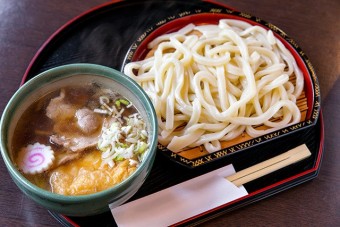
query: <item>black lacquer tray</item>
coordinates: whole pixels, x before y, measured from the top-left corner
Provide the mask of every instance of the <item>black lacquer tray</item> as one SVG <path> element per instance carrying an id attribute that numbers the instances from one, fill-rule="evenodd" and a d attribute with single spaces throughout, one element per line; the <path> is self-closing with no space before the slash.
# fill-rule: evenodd
<path id="1" fill-rule="evenodd" d="M 57 66 L 73 63 L 92 63 L 104 65 L 116 69 L 121 69 L 131 46 L 147 29 L 167 16 L 171 17 L 190 10 L 203 9 L 208 11 L 218 8 L 229 8 L 210 1 L 135 1 L 114 1 L 97 7 L 71 20 L 50 37 L 39 50 L 31 62 L 23 78 L 22 84 L 39 73 Z M 192 169 L 187 168 L 172 161 L 168 157 L 158 153 L 151 174 L 138 192 L 130 200 L 142 197 L 190 179 L 194 177 L 232 163 L 237 171 L 238 171 L 275 156 L 304 143 L 308 146 L 313 155 L 309 158 L 254 181 L 245 185 L 249 195 L 179 223 L 177 225 L 188 225 L 197 223 L 257 201 L 287 189 L 316 177 L 320 167 L 323 150 L 323 124 L 321 113 L 315 125 L 284 136 L 272 142 L 264 143 L 244 151 L 233 153 L 222 159 L 217 160 L 209 164 Z M 86 217 L 70 217 L 50 212 L 60 223 L 66 226 L 116 226 L 110 211 L 100 215 Z"/>

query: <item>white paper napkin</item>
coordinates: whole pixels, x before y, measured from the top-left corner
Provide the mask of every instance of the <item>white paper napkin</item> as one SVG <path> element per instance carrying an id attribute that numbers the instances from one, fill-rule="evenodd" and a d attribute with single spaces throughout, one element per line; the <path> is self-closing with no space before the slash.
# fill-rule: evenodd
<path id="1" fill-rule="evenodd" d="M 116 222 L 119 227 L 128 227 L 136 226 L 140 227 L 161 226 L 168 226 L 202 213 L 244 196 L 248 194 L 244 187 L 237 187 L 233 184 L 224 178 L 236 172 L 231 164 L 224 167 L 168 188 L 114 208 L 109 207 Z"/>

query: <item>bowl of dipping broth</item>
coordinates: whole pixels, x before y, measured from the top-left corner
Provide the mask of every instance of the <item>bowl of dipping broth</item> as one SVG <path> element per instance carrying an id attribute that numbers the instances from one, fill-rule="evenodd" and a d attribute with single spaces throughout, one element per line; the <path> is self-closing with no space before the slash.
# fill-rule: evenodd
<path id="1" fill-rule="evenodd" d="M 30 198 L 47 209 L 59 213 L 72 216 L 85 216 L 98 214 L 109 210 L 109 206 L 114 207 L 123 203 L 136 193 L 147 177 L 154 161 L 157 143 L 158 128 L 155 111 L 151 102 L 145 92 L 132 79 L 113 69 L 99 65 L 89 64 L 71 64 L 51 69 L 40 74 L 30 80 L 18 89 L 6 106 L 1 121 L 1 154 L 10 175 L 20 190 Z"/>

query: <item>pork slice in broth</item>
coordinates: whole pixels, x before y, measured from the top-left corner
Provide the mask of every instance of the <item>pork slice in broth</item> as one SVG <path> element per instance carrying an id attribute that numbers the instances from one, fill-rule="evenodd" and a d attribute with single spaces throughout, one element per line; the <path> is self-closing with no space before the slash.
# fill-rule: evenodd
<path id="1" fill-rule="evenodd" d="M 86 107 L 84 99 L 86 99 L 84 92 L 79 92 L 79 94 L 69 89 L 61 89 L 59 96 L 51 100 L 46 109 L 46 115 L 55 123 L 53 128 L 54 134 L 50 136 L 50 142 L 63 147 L 70 152 L 81 152 L 86 149 L 96 146 L 101 127 L 103 122 L 103 118 Z M 90 95 L 87 97 L 89 100 Z M 72 157 L 76 157 L 74 154 Z"/>
<path id="2" fill-rule="evenodd" d="M 76 152 L 80 152 L 88 148 L 90 148 L 96 146 L 98 142 L 98 136 L 81 136 L 73 137 L 69 138 L 62 135 L 51 135 L 50 137 L 50 141 L 55 144 L 62 146 L 71 151 Z"/>
<path id="3" fill-rule="evenodd" d="M 51 100 L 48 105 L 46 109 L 46 116 L 53 120 L 55 122 L 62 121 L 73 118 L 76 111 L 77 110 L 75 106 L 66 102 L 65 99 L 65 90 L 63 89 L 62 88 L 59 96 L 52 99 Z"/>
<path id="4" fill-rule="evenodd" d="M 68 138 L 64 136 L 56 135 L 51 135 L 50 138 L 50 142 L 59 146 L 61 146 L 67 151 L 63 152 L 59 153 L 59 154 L 56 159 L 56 163 L 54 164 L 54 168 L 56 168 L 67 163 L 78 159 L 82 157 L 82 156 L 89 148 L 93 148 L 97 145 L 98 141 L 98 137 L 97 136 L 89 137 L 78 137 Z"/>
<path id="5" fill-rule="evenodd" d="M 101 120 L 96 113 L 87 108 L 83 108 L 76 111 L 75 115 L 77 119 L 77 123 L 79 128 L 86 134 L 90 134 L 96 132 L 101 125 L 102 124 Z"/>
<path id="6" fill-rule="evenodd" d="M 64 153 L 59 155 L 55 164 L 54 163 L 54 168 L 58 167 L 74 160 L 76 160 L 80 158 L 82 156 L 83 152 L 66 152 Z"/>

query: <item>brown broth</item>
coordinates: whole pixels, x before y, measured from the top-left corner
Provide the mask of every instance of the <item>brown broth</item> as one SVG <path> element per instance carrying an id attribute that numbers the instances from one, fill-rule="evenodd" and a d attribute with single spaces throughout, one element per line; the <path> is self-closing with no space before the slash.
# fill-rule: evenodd
<path id="1" fill-rule="evenodd" d="M 79 156 L 73 160 L 66 162 L 59 166 L 55 164 L 71 151 L 64 147 L 51 141 L 50 136 L 56 134 L 56 128 L 68 135 L 74 134 L 76 136 L 90 136 L 85 134 L 76 126 L 77 122 L 75 117 L 65 120 L 61 124 L 49 118 L 46 114 L 46 110 L 50 103 L 51 99 L 59 97 L 61 89 L 48 94 L 36 101 L 26 109 L 20 118 L 15 129 L 11 148 L 15 163 L 19 152 L 24 147 L 37 142 L 51 147 L 54 152 L 55 158 L 54 164 L 47 170 L 41 173 L 35 174 L 23 174 L 26 178 L 34 184 L 44 189 L 51 191 L 51 175 L 56 172 L 64 174 L 66 169 L 77 168 L 78 173 L 81 168 L 91 169 L 88 164 L 88 156 L 90 157 L 93 152 L 99 153 L 98 147 L 94 146 L 84 149 Z M 91 110 L 100 107 L 99 99 L 100 87 L 93 85 L 88 86 L 68 87 L 64 88 L 65 94 L 64 102 L 76 109 L 87 108 Z M 128 116 L 139 111 L 133 105 L 125 110 L 122 116 Z M 127 168 L 123 178 L 119 177 L 122 181 L 136 169 L 134 168 Z M 105 118 L 110 118 L 109 116 L 97 113 L 96 114 L 103 123 Z M 91 134 L 98 137 L 101 131 L 101 126 L 97 131 Z M 112 93 L 111 96 L 115 96 L 115 99 L 122 98 L 126 99 L 118 94 Z M 102 190 L 107 188 L 106 183 L 105 186 L 99 187 Z M 120 183 L 112 179 L 112 184 Z M 97 192 L 95 191 L 90 191 L 85 194 Z M 69 176 L 75 177 L 74 172 Z M 97 162 L 96 168 L 100 168 Z"/>

